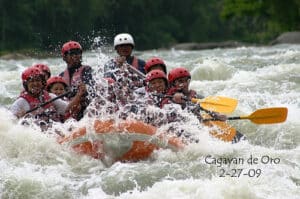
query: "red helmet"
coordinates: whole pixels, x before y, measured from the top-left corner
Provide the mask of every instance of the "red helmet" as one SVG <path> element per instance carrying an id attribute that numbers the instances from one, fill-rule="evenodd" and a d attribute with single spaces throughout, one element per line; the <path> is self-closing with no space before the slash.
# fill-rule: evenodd
<path id="1" fill-rule="evenodd" d="M 51 87 L 54 83 L 61 83 L 66 87 L 64 88 L 68 87 L 68 86 L 65 80 L 60 76 L 55 76 L 53 77 L 52 77 L 47 80 L 47 84 L 46 89 L 49 91 Z"/>
<path id="2" fill-rule="evenodd" d="M 63 57 L 65 53 L 73 49 L 78 49 L 82 50 L 82 48 L 80 44 L 78 42 L 74 41 L 68 41 L 70 42 L 66 42 L 63 46 L 61 50 L 62 55 Z"/>
<path id="3" fill-rule="evenodd" d="M 175 68 L 170 71 L 168 75 L 168 80 L 171 85 L 175 80 L 179 78 L 186 77 L 191 78 L 191 76 L 189 72 L 186 68 L 182 67 L 177 67 L 179 68 Z"/>
<path id="4" fill-rule="evenodd" d="M 45 64 L 36 64 L 32 66 L 38 68 L 43 72 L 44 72 L 48 73 L 49 77 L 51 76 L 51 72 L 49 67 Z"/>
<path id="5" fill-rule="evenodd" d="M 44 74 L 39 68 L 31 66 L 31 67 L 28 68 L 23 71 L 21 76 L 23 84 L 24 89 L 27 91 L 27 81 L 32 78 L 35 77 L 41 77 L 44 85 L 46 83 L 45 80 L 45 76 Z"/>
<path id="6" fill-rule="evenodd" d="M 153 70 L 148 73 L 147 72 L 146 78 L 146 82 L 150 82 L 152 80 L 160 78 L 164 79 L 166 82 L 168 81 L 166 75 L 163 71 L 156 69 L 154 70 Z"/>
<path id="7" fill-rule="evenodd" d="M 159 58 L 155 57 L 153 58 L 152 58 L 148 60 L 147 61 L 144 68 L 147 73 L 148 73 L 151 67 L 157 65 L 162 65 L 163 67 L 164 72 L 166 73 L 166 66 L 163 60 Z"/>
<path id="8" fill-rule="evenodd" d="M 33 67 L 30 67 L 28 68 L 23 71 L 21 76 L 23 83 L 25 83 L 31 78 L 38 76 L 42 76 L 44 79 L 44 75 L 42 71 L 38 68 L 31 66 Z"/>

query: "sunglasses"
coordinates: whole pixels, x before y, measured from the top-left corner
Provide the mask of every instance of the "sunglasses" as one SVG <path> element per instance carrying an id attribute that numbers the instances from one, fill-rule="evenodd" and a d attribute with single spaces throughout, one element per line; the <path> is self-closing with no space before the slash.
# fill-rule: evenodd
<path id="1" fill-rule="evenodd" d="M 82 50 L 78 49 L 72 49 L 68 51 L 64 54 L 67 55 L 71 55 L 69 56 L 76 55 L 81 55 L 82 54 Z"/>

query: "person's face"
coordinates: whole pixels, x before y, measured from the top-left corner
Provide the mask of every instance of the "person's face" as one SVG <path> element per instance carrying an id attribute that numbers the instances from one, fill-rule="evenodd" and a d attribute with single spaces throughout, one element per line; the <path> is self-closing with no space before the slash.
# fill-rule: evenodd
<path id="1" fill-rule="evenodd" d="M 160 64 L 152 66 L 149 70 L 149 72 L 156 69 L 159 70 L 163 71 L 164 73 L 164 67 L 161 65 Z"/>
<path id="2" fill-rule="evenodd" d="M 52 93 L 53 93 L 58 96 L 64 93 L 65 93 L 65 86 L 61 83 L 54 83 L 51 88 L 50 91 Z"/>
<path id="3" fill-rule="evenodd" d="M 42 78 L 40 77 L 34 77 L 29 80 L 28 80 L 27 84 L 27 88 L 29 92 L 32 95 L 36 97 L 40 95 L 42 92 L 44 88 L 44 84 Z"/>
<path id="4" fill-rule="evenodd" d="M 131 55 L 133 48 L 131 44 L 124 44 L 116 46 L 116 50 L 117 52 L 120 56 L 124 56 L 127 57 Z"/>
<path id="5" fill-rule="evenodd" d="M 183 78 L 179 78 L 174 81 L 174 86 L 177 88 L 181 89 L 185 92 L 187 92 L 189 88 L 190 78 L 186 77 L 181 77 Z"/>
<path id="6" fill-rule="evenodd" d="M 68 65 L 68 67 L 71 67 L 76 66 L 81 64 L 82 60 L 82 50 L 78 49 L 71 49 L 70 51 L 66 52 L 63 58 L 64 60 Z"/>
<path id="7" fill-rule="evenodd" d="M 166 90 L 167 89 L 165 80 L 161 78 L 156 78 L 158 79 L 154 79 L 149 82 L 149 91 L 152 92 L 160 93 L 164 93 Z"/>

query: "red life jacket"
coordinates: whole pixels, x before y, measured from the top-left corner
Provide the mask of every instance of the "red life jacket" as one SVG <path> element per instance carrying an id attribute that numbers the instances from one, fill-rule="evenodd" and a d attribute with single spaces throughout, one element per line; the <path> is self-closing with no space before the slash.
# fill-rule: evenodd
<path id="1" fill-rule="evenodd" d="M 75 71 L 73 74 L 72 78 L 70 78 L 70 74 L 67 68 L 66 70 L 65 70 L 62 77 L 65 80 L 69 87 L 75 87 L 77 88 L 83 81 L 83 72 L 86 68 L 90 67 L 88 66 L 82 65 L 82 66 L 75 70 Z M 82 98 L 80 103 L 81 105 L 81 113 L 86 108 L 87 104 L 87 98 Z M 77 120 L 81 119 L 80 118 L 80 117 L 77 112 L 77 114 L 73 114 L 67 113 L 64 118 L 65 120 L 71 116 Z M 71 101 L 72 100 L 74 96 L 68 99 Z"/>
<path id="2" fill-rule="evenodd" d="M 34 97 L 31 95 L 26 91 L 22 91 L 19 97 L 21 97 L 25 99 L 29 104 L 30 105 L 30 109 L 32 109 L 39 105 L 40 104 L 50 100 L 51 98 L 48 92 L 44 90 L 42 95 L 43 101 L 38 98 Z M 46 105 L 42 107 L 42 108 L 46 109 L 50 107 L 51 107 L 52 103 L 50 103 Z"/>
<path id="3" fill-rule="evenodd" d="M 43 118 L 43 120 L 47 121 L 50 119 L 54 121 L 58 121 L 60 122 L 62 121 L 61 118 L 57 112 L 53 103 L 50 103 L 32 112 L 31 115 L 36 118 Z M 30 109 L 32 109 L 43 103 L 48 101 L 51 100 L 51 97 L 48 92 L 44 90 L 42 96 L 41 94 L 40 98 L 34 97 L 31 95 L 26 91 L 22 91 L 19 97 L 21 97 L 25 99 L 28 103 L 30 105 Z"/>
<path id="4" fill-rule="evenodd" d="M 72 77 L 72 79 L 70 79 L 70 75 L 68 69 L 65 70 L 62 77 L 63 77 L 63 78 L 66 82 L 68 85 L 69 86 L 78 86 L 82 81 L 82 75 L 85 68 L 89 66 L 81 66 L 81 67 L 77 69 L 74 73 Z"/>
<path id="5" fill-rule="evenodd" d="M 133 56 L 133 60 L 131 65 L 135 68 L 138 69 L 138 58 L 135 56 Z"/>

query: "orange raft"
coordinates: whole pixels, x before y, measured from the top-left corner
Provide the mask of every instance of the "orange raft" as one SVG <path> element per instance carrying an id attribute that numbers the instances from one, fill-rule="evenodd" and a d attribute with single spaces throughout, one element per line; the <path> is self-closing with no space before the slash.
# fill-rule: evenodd
<path id="1" fill-rule="evenodd" d="M 225 121 L 207 121 L 202 123 L 204 124 L 204 125 L 209 127 L 210 129 L 210 134 L 214 137 L 226 142 L 232 142 L 237 133 L 236 129 L 234 128 Z M 209 119 L 212 117 L 208 114 L 204 114 L 202 115 L 203 119 Z"/>
<path id="2" fill-rule="evenodd" d="M 94 132 L 88 134 L 86 128 L 81 128 L 72 133 L 71 135 L 59 140 L 59 143 L 67 143 L 71 145 L 76 152 L 94 157 L 95 158 L 103 158 L 106 153 L 112 155 L 115 161 L 128 161 L 133 162 L 146 159 L 150 157 L 154 150 L 161 148 L 169 148 L 176 151 L 184 147 L 184 144 L 180 138 L 176 137 L 172 137 L 165 135 L 156 135 L 157 131 L 157 128 L 151 125 L 139 121 L 131 120 L 123 121 L 116 123 L 112 120 L 105 121 L 95 120 L 94 125 Z M 116 145 L 112 153 L 107 145 L 111 145 L 114 141 Z M 112 142 L 108 144 L 107 142 Z"/>
<path id="3" fill-rule="evenodd" d="M 78 129 L 69 136 L 63 138 L 58 142 L 62 144 L 65 143 L 70 145 L 77 153 L 88 155 L 101 160 L 106 155 L 111 156 L 116 161 L 126 161 L 133 162 L 146 159 L 150 157 L 154 150 L 162 148 L 168 148 L 176 151 L 183 148 L 185 145 L 181 138 L 164 135 L 163 134 L 157 135 L 157 128 L 153 126 L 140 121 L 130 120 L 124 120 L 117 123 L 113 120 L 109 120 L 105 121 L 95 120 L 93 128 L 89 133 L 86 127 Z M 204 125 L 209 126 L 211 135 L 219 139 L 227 142 L 231 142 L 236 134 L 236 130 L 225 122 L 216 121 L 204 122 Z"/>

